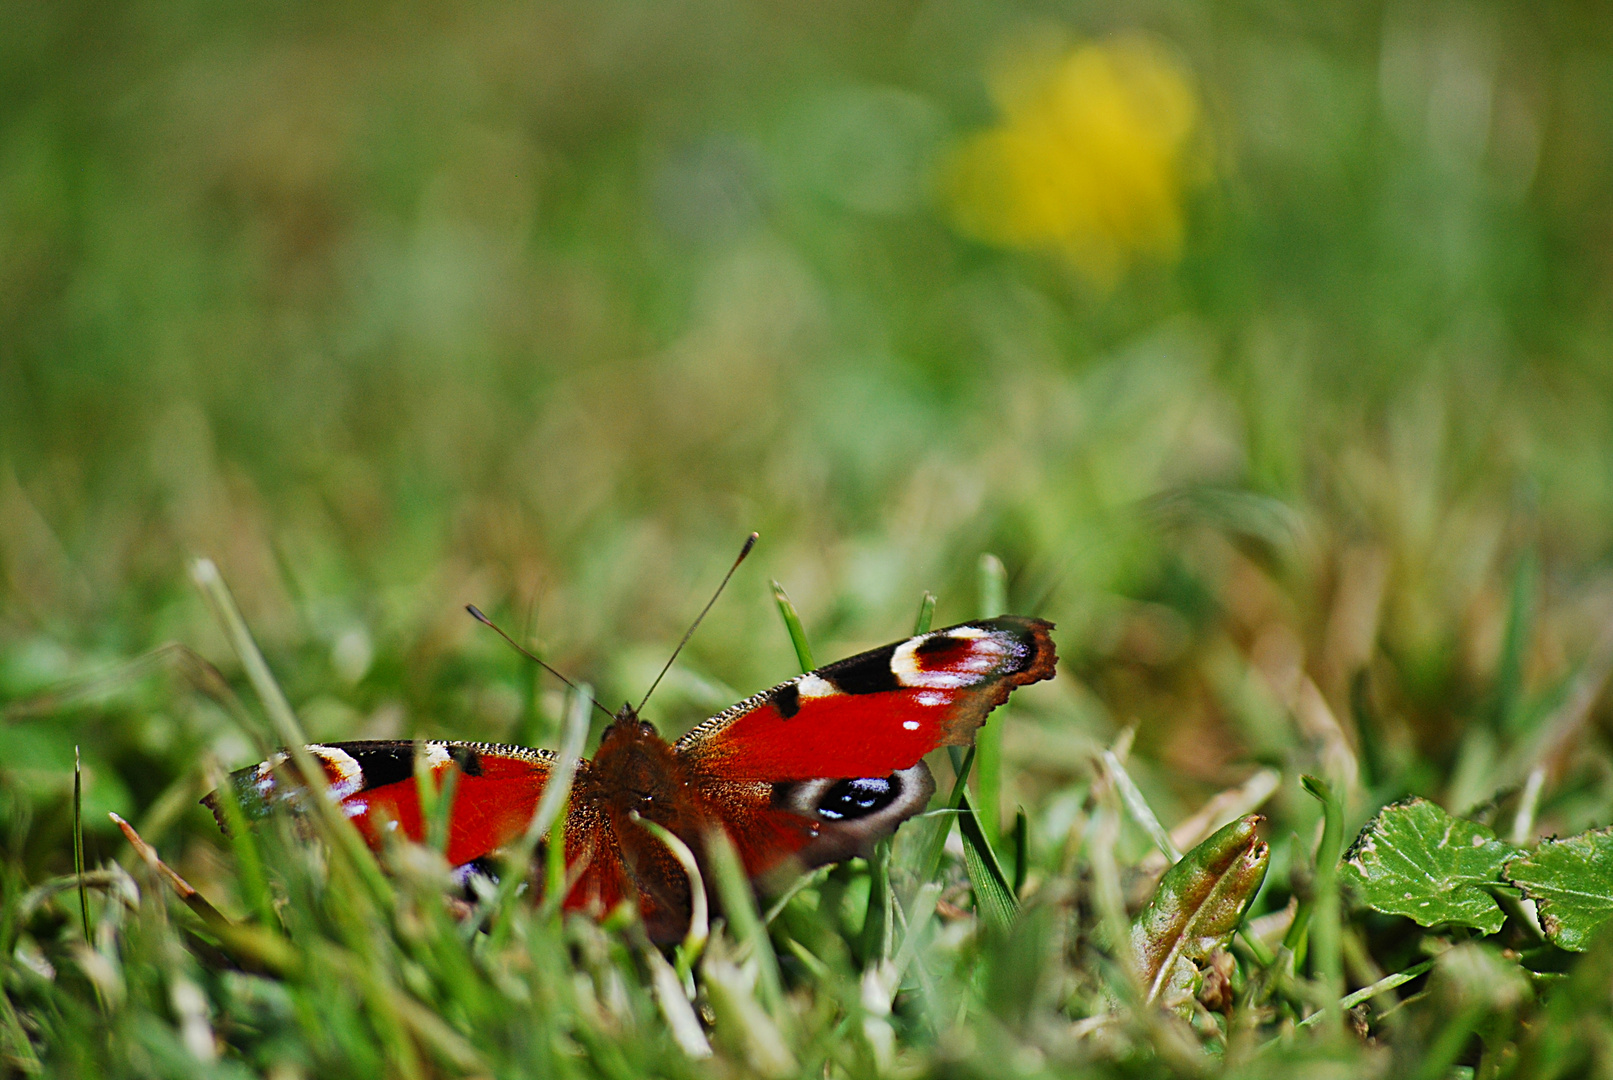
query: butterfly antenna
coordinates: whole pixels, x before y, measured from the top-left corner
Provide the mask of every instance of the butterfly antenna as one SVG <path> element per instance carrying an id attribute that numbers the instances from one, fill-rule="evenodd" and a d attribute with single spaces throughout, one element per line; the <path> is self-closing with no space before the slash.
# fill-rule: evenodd
<path id="1" fill-rule="evenodd" d="M 465 609 L 477 621 L 490 628 L 519 653 L 540 666 L 576 692 L 579 688 L 561 673 L 518 643 L 475 606 L 467 604 Z M 614 719 L 614 715 L 604 706 L 590 696 L 590 701 L 608 717 Z"/>
<path id="2" fill-rule="evenodd" d="M 751 532 L 731 567 L 708 602 L 693 622 L 644 696 L 634 713 L 642 710 L 649 697 L 669 670 L 704 618 L 712 607 L 735 572 L 751 551 L 760 536 L 757 532 Z"/>

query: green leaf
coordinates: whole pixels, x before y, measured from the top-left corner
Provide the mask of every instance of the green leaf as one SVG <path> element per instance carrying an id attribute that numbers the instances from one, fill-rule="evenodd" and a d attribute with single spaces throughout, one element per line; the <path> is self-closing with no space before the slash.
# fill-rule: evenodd
<path id="1" fill-rule="evenodd" d="M 1478 823 L 1454 817 L 1426 799 L 1413 798 L 1386 806 L 1365 826 L 1345 856 L 1344 873 L 1362 903 L 1380 912 L 1403 915 L 1424 926 L 1447 924 L 1474 927 L 1491 934 L 1499 930 L 1506 919 L 1488 889 L 1499 881 L 1503 863 L 1517 851 L 1496 837 L 1493 831 Z"/>
<path id="2" fill-rule="evenodd" d="M 1255 833 L 1263 817 L 1252 814 L 1222 827 L 1167 870 L 1147 906 L 1132 920 L 1131 945 L 1148 1001 L 1154 1001 L 1165 989 L 1189 991 L 1199 977 L 1199 967 L 1217 950 L 1225 947 L 1264 880 L 1269 860 L 1269 847 Z"/>
<path id="3" fill-rule="evenodd" d="M 1585 951 L 1596 929 L 1613 916 L 1613 827 L 1590 831 L 1567 839 L 1543 841 L 1534 851 L 1505 863 L 1505 876 L 1537 904 L 1542 929 L 1553 943 L 1566 950 Z"/>

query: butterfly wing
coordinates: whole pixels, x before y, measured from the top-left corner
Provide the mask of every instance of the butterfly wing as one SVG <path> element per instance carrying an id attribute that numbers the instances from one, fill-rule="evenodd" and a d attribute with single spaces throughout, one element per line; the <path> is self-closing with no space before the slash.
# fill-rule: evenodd
<path id="1" fill-rule="evenodd" d="M 1015 687 L 1052 677 L 1057 662 L 1049 622 L 1017 616 L 1004 616 L 945 628 L 852 657 L 791 680 L 736 705 L 689 732 L 674 746 L 696 791 L 728 828 L 751 876 L 762 876 L 792 858 L 800 866 L 822 865 L 865 850 L 870 843 L 925 807 L 935 786 L 922 757 L 941 746 L 968 745 L 991 710 L 1004 702 Z"/>
<path id="2" fill-rule="evenodd" d="M 415 773 L 415 754 L 422 754 L 439 791 L 452 768 L 458 772 L 448 826 L 446 857 L 459 878 L 490 873 L 493 865 L 483 859 L 523 835 L 535 811 L 554 760 L 552 752 L 511 745 L 439 741 L 361 741 L 311 745 L 307 748 L 324 771 L 332 796 L 373 849 L 380 850 L 385 832 L 395 829 L 416 843 L 425 839 L 425 825 Z M 565 825 L 568 889 L 563 907 L 602 917 L 625 899 L 638 898 L 637 888 L 624 863 L 621 848 L 596 800 L 575 797 Z M 265 818 L 281 805 L 296 810 L 307 792 L 284 750 L 262 764 L 233 773 L 229 779 L 241 809 L 249 819 Z M 223 828 L 225 817 L 216 791 L 203 799 Z M 589 763 L 579 762 L 576 784 L 585 791 L 589 786 Z M 654 902 L 643 900 L 647 918 L 660 915 Z"/>
<path id="3" fill-rule="evenodd" d="M 446 856 L 451 865 L 462 866 L 491 853 L 523 833 L 536 808 L 552 764 L 551 752 L 510 745 L 436 741 L 364 741 L 309 745 L 310 752 L 323 769 L 332 796 L 372 847 L 380 848 L 383 830 L 396 829 L 417 843 L 426 836 L 415 773 L 415 754 L 420 753 L 440 790 L 451 768 L 458 771 L 453 805 L 449 816 Z M 265 763 L 231 773 L 230 782 L 240 807 L 249 819 L 266 817 L 280 804 L 296 808 L 307 793 L 284 750 Z M 215 791 L 203 799 L 223 828 L 226 821 Z"/>

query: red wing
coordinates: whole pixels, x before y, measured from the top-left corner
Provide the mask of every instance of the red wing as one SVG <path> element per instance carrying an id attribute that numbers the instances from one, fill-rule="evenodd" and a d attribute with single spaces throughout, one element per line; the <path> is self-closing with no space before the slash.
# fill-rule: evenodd
<path id="1" fill-rule="evenodd" d="M 674 747 L 693 772 L 717 781 L 800 781 L 827 778 L 883 777 L 914 766 L 929 752 L 943 745 L 968 745 L 992 708 L 1003 703 L 1014 687 L 1052 677 L 1057 660 L 1048 622 L 1017 616 L 1004 616 L 935 631 L 837 662 L 750 698 L 690 731 Z"/>
<path id="2" fill-rule="evenodd" d="M 517 746 L 462 742 L 366 741 L 312 745 L 308 748 L 323 767 L 333 796 L 373 848 L 380 847 L 382 828 L 399 828 L 410 840 L 421 841 L 426 835 L 413 767 L 418 746 L 440 790 L 450 767 L 459 771 L 449 825 L 446 858 L 456 866 L 491 853 L 524 832 L 534 812 L 551 766 L 552 753 Z M 305 792 L 283 750 L 268 762 L 232 773 L 231 782 L 243 811 L 250 818 L 266 817 L 276 804 L 287 803 L 295 807 Z M 222 828 L 226 824 L 214 792 L 203 800 L 213 811 Z"/>

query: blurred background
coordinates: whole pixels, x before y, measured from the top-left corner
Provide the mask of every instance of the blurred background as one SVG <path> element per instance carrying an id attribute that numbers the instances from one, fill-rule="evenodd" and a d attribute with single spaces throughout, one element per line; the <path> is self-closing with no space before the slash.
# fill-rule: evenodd
<path id="1" fill-rule="evenodd" d="M 256 751 L 168 653 L 136 661 L 170 641 L 238 671 L 186 568 L 194 555 L 215 557 L 314 738 L 449 735 L 541 743 L 553 735 L 555 695 L 461 608 L 478 603 L 611 703 L 639 695 L 752 528 L 763 540 L 648 711 L 671 732 L 796 670 L 767 585 L 776 577 L 798 604 L 821 661 L 907 634 L 924 589 L 939 594 L 938 626 L 977 615 L 977 559 L 994 552 L 1009 569 L 1009 608 L 1058 621 L 1062 679 L 1020 694 L 1005 728 L 1006 804 L 1035 807 L 1042 844 L 1057 837 L 1059 796 L 1099 743 L 1136 724 L 1135 773 L 1169 820 L 1262 760 L 1285 766 L 1348 755 L 1373 799 L 1416 790 L 1460 810 L 1512 782 L 1510 755 L 1550 722 L 1577 733 L 1553 752 L 1545 831 L 1605 824 L 1613 788 L 1602 687 L 1613 601 L 1613 26 L 1599 4 L 1222 2 L 1214 4 L 635 0 L 328 5 L 4 1 L 0 7 L 0 816 L 12 865 L 64 864 L 73 745 L 86 753 L 91 858 L 115 850 L 99 810 L 147 815 L 147 838 L 205 831 L 205 763 L 242 767 Z"/>

